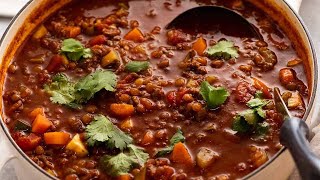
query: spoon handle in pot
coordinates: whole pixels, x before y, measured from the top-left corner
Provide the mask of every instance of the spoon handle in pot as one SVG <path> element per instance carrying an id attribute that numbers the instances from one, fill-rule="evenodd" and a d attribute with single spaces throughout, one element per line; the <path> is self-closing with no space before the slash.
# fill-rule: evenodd
<path id="1" fill-rule="evenodd" d="M 310 150 L 309 143 L 307 139 L 309 136 L 309 131 L 308 127 L 304 121 L 300 119 L 296 118 L 291 118 L 284 121 L 280 131 L 280 142 L 289 149 L 292 156 L 299 171 L 301 177 L 305 180 L 309 180 L 320 179 L 320 159 Z"/>

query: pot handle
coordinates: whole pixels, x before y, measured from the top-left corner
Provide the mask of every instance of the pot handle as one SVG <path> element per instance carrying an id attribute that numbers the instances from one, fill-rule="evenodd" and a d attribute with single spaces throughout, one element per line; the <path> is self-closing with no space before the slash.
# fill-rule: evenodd
<path id="1" fill-rule="evenodd" d="M 299 12 L 300 7 L 302 0 L 285 0 L 290 6 L 294 11 Z"/>
<path id="2" fill-rule="evenodd" d="M 4 135 L 3 130 L 0 129 L 0 176 L 6 173 L 4 172 L 2 172 L 7 162 L 15 157 L 10 149 L 10 145 L 7 140 L 6 136 Z"/>
<path id="3" fill-rule="evenodd" d="M 303 120 L 296 118 L 292 118 L 290 119 L 286 119 L 283 124 L 280 131 L 280 140 L 281 144 L 282 144 L 288 148 L 292 156 L 299 171 L 301 178 L 307 180 L 320 179 L 320 159 L 310 150 L 309 145 L 308 139 L 309 135 L 309 130 L 307 124 Z"/>

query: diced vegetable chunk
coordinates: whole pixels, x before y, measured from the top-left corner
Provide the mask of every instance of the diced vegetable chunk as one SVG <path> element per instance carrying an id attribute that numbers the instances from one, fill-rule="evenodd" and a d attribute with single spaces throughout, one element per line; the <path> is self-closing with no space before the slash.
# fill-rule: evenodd
<path id="1" fill-rule="evenodd" d="M 94 37 L 89 41 L 89 45 L 91 46 L 103 44 L 107 42 L 107 37 L 103 35 L 99 35 Z"/>
<path id="2" fill-rule="evenodd" d="M 45 36 L 48 32 L 48 31 L 44 25 L 40 25 L 39 27 L 33 35 L 32 37 L 35 39 L 40 39 Z"/>
<path id="3" fill-rule="evenodd" d="M 254 146 L 251 146 L 250 149 L 251 152 L 250 157 L 253 163 L 253 164 L 256 168 L 259 167 L 267 161 L 268 161 L 268 156 L 264 149 Z"/>
<path id="4" fill-rule="evenodd" d="M 299 93 L 300 92 L 295 92 L 297 93 L 292 93 L 292 95 L 288 100 L 288 108 L 291 109 L 295 109 L 302 106 L 303 104 L 302 98 L 301 97 Z"/>
<path id="5" fill-rule="evenodd" d="M 199 37 L 193 45 L 192 48 L 193 49 L 199 54 L 197 55 L 203 55 L 204 52 L 207 47 L 207 45 L 205 39 L 204 40 L 201 36 L 200 39 Z"/>
<path id="6" fill-rule="evenodd" d="M 65 132 L 47 132 L 49 133 L 44 133 L 44 140 L 46 144 L 51 145 L 66 145 L 70 140 L 70 134 Z"/>
<path id="7" fill-rule="evenodd" d="M 136 42 L 140 42 L 144 41 L 144 37 L 142 33 L 138 28 L 135 28 L 133 29 L 127 33 L 124 37 L 124 39 L 129 40 Z"/>
<path id="8" fill-rule="evenodd" d="M 86 148 L 80 138 L 80 135 L 78 134 L 76 134 L 68 144 L 66 147 L 66 149 L 73 151 L 79 156 L 82 157 L 86 156 L 88 153 L 88 152 Z"/>
<path id="9" fill-rule="evenodd" d="M 215 152 L 208 148 L 201 148 L 197 154 L 196 159 L 197 165 L 202 168 L 205 168 L 209 166 L 215 161 L 218 156 Z"/>
<path id="10" fill-rule="evenodd" d="M 184 143 L 178 142 L 180 143 L 175 144 L 173 149 L 171 158 L 173 162 L 181 164 L 190 165 L 194 164 L 193 163 L 193 161 L 188 149 L 187 148 Z"/>
<path id="11" fill-rule="evenodd" d="M 31 125 L 27 122 L 23 120 L 18 120 L 15 125 L 15 130 L 17 131 L 21 130 L 19 131 L 30 131 L 31 129 Z"/>
<path id="12" fill-rule="evenodd" d="M 118 54 L 115 50 L 111 50 L 106 56 L 105 55 L 101 61 L 101 66 L 104 67 L 108 66 L 118 61 L 120 61 L 120 58 Z"/>
<path id="13" fill-rule="evenodd" d="M 77 26 L 68 26 L 66 27 L 65 28 L 66 36 L 70 38 L 73 38 L 77 36 L 81 33 L 81 28 Z"/>
<path id="14" fill-rule="evenodd" d="M 131 130 L 133 128 L 133 124 L 132 119 L 129 118 L 127 119 L 122 122 L 121 121 L 120 128 L 126 130 Z"/>
<path id="15" fill-rule="evenodd" d="M 116 178 L 118 180 L 130 180 L 133 178 L 128 174 L 123 174 L 125 175 L 121 175 Z"/>
<path id="16" fill-rule="evenodd" d="M 31 133 L 31 134 L 27 136 L 25 135 L 21 135 L 18 137 L 17 137 L 16 141 L 19 146 L 22 150 L 27 151 L 34 150 L 40 143 L 41 139 L 42 138 L 38 136 L 33 133 Z"/>
<path id="17" fill-rule="evenodd" d="M 52 122 L 45 117 L 44 115 L 38 114 L 32 124 L 32 132 L 37 133 L 44 133 L 52 126 Z"/>
<path id="18" fill-rule="evenodd" d="M 44 115 L 44 109 L 41 107 L 37 107 L 39 108 L 36 108 L 29 113 L 29 117 L 33 120 L 37 117 L 38 114 Z"/>
<path id="19" fill-rule="evenodd" d="M 154 133 L 151 131 L 147 131 L 144 136 L 141 143 L 144 145 L 149 145 L 153 143 L 155 139 L 154 138 Z"/>
<path id="20" fill-rule="evenodd" d="M 253 77 L 254 87 L 259 90 L 261 90 L 265 98 L 270 99 L 272 98 L 272 96 L 270 92 L 270 88 L 268 86 L 258 79 Z"/>
<path id="21" fill-rule="evenodd" d="M 47 67 L 46 68 L 48 72 L 55 72 L 59 70 L 62 65 L 63 65 L 66 60 L 67 60 L 65 56 L 61 55 L 54 55 L 51 59 Z"/>
<path id="22" fill-rule="evenodd" d="M 117 104 L 113 103 L 115 104 L 111 104 L 110 109 L 115 115 L 123 117 L 127 117 L 131 116 L 134 112 L 134 108 L 133 105 L 127 104 Z"/>

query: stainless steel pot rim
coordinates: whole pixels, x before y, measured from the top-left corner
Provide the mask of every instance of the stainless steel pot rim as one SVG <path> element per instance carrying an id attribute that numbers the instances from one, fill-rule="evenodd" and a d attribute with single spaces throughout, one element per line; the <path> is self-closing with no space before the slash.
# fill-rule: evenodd
<path id="1" fill-rule="evenodd" d="M 313 78 L 314 76 L 313 84 L 312 93 L 310 97 L 309 105 L 304 115 L 303 120 L 307 120 L 306 119 L 310 114 L 313 107 L 316 95 L 316 91 L 318 82 L 318 66 L 316 53 L 313 42 L 311 38 L 311 36 L 305 24 L 297 12 L 295 12 L 292 8 L 287 2 L 283 0 L 287 7 L 291 10 L 302 26 L 305 34 L 306 34 L 310 45 L 313 57 L 313 63 L 314 69 Z M 51 175 L 39 166 L 26 155 L 15 142 L 11 136 L 4 122 L 0 116 L 0 123 L 3 130 L 10 141 L 10 142 L 25 160 L 29 162 L 32 166 L 41 172 L 47 177 L 56 180 L 59 179 Z M 244 179 L 248 179 L 256 175 L 257 174 L 269 165 L 277 158 L 283 153 L 286 151 L 286 147 L 283 147 L 279 152 L 274 155 L 270 160 L 249 174 L 242 178 Z M 33 0 L 30 0 L 18 13 L 11 21 L 9 25 L 5 31 L 0 41 L 0 48 L 2 47 L 5 36 L 6 36 L 14 23 L 19 17 L 22 12 L 30 5 Z"/>

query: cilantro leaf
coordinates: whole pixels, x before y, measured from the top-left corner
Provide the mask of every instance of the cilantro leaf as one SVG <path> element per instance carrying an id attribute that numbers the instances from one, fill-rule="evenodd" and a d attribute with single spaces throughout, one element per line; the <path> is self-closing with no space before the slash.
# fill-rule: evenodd
<path id="1" fill-rule="evenodd" d="M 266 118 L 266 114 L 265 110 L 263 110 L 261 106 L 254 109 L 256 110 L 256 111 L 259 116 L 264 119 Z"/>
<path id="2" fill-rule="evenodd" d="M 232 130 L 242 133 L 244 133 L 250 130 L 250 125 L 244 120 L 245 119 L 241 116 L 238 115 L 234 117 L 234 120 L 232 126 Z"/>
<path id="3" fill-rule="evenodd" d="M 219 41 L 217 44 L 209 48 L 206 52 L 206 53 L 209 57 L 216 58 L 221 58 L 227 60 L 228 60 L 231 58 L 237 58 L 239 57 L 238 50 L 234 47 L 234 43 L 230 41 Z"/>
<path id="4" fill-rule="evenodd" d="M 183 142 L 185 141 L 185 137 L 183 135 L 183 131 L 182 133 L 181 129 L 178 129 L 176 133 L 174 134 L 170 140 L 170 145 L 167 147 L 159 149 L 156 154 L 157 157 L 161 157 L 166 155 L 172 152 L 173 149 L 175 144 L 180 143 L 178 142 Z"/>
<path id="5" fill-rule="evenodd" d="M 108 91 L 114 91 L 117 82 L 116 80 L 116 76 L 113 72 L 106 70 L 98 70 L 93 73 L 79 80 L 75 85 L 75 89 L 77 93 L 76 100 L 79 103 L 85 102 L 93 97 L 95 93 L 99 92 L 100 90 L 104 89 Z"/>
<path id="6" fill-rule="evenodd" d="M 130 144 L 129 146 L 128 144 L 128 147 L 130 151 L 129 153 L 132 155 L 136 156 L 132 158 L 137 162 L 138 165 L 143 166 L 149 157 L 149 154 L 144 152 L 143 149 L 143 148 L 135 146 L 135 145 Z"/>
<path id="7" fill-rule="evenodd" d="M 214 87 L 210 85 L 207 81 L 203 81 L 201 84 L 200 91 L 200 93 L 205 101 L 206 101 L 209 108 L 211 109 L 216 108 L 221 105 L 225 102 L 229 95 L 229 92 L 223 87 Z"/>
<path id="8" fill-rule="evenodd" d="M 93 97 L 96 93 L 105 88 L 108 91 L 114 91 L 117 81 L 116 76 L 113 72 L 106 70 L 97 70 L 97 71 L 84 77 L 76 82 L 71 82 L 66 75 L 62 74 L 58 74 L 53 77 L 52 83 L 44 85 L 45 91 L 51 96 L 50 99 L 53 103 L 59 103 L 57 104 L 67 105 L 73 108 L 77 108 L 82 103 L 87 101 Z"/>
<path id="9" fill-rule="evenodd" d="M 257 127 L 255 131 L 258 136 L 262 136 L 268 133 L 269 131 L 269 123 L 265 122 L 261 122 L 263 123 L 259 123 L 258 122 Z"/>
<path id="10" fill-rule="evenodd" d="M 263 99 L 263 95 L 264 97 L 262 90 L 261 92 L 260 90 L 256 92 L 254 97 L 257 98 Z"/>
<path id="11" fill-rule="evenodd" d="M 102 115 L 99 115 L 94 117 L 94 121 L 91 122 L 86 128 L 86 135 L 87 141 L 89 146 L 93 146 L 98 143 L 104 143 L 110 148 L 117 148 L 121 150 L 125 149 L 128 145 L 132 143 L 133 139 L 122 131 L 116 126 L 106 117 Z"/>
<path id="12" fill-rule="evenodd" d="M 175 145 L 176 143 L 183 142 L 185 141 L 185 137 L 183 135 L 183 131 L 182 133 L 181 129 L 178 129 L 176 133 L 174 134 L 170 140 L 170 145 Z"/>
<path id="13" fill-rule="evenodd" d="M 103 156 L 100 160 L 100 165 L 102 169 L 110 175 L 113 176 L 119 176 L 125 174 L 127 174 L 136 163 L 134 159 L 131 156 L 124 153 L 119 153 L 119 154 L 115 156 L 111 156 L 107 155 Z"/>
<path id="14" fill-rule="evenodd" d="M 254 98 L 247 102 L 247 106 L 251 108 L 261 107 L 266 105 L 267 103 L 268 105 L 268 101 L 258 98 Z"/>
<path id="15" fill-rule="evenodd" d="M 269 101 L 261 99 L 262 98 L 254 98 L 247 102 L 247 105 L 250 109 L 244 111 L 239 113 L 234 117 L 232 129 L 239 132 L 246 132 L 250 129 L 255 129 L 257 132 L 257 129 L 260 123 L 259 124 L 259 120 L 267 118 L 266 117 L 266 111 L 261 108 L 269 103 Z"/>
<path id="16" fill-rule="evenodd" d="M 81 43 L 81 42 L 72 38 L 68 38 L 70 39 L 65 39 L 62 43 L 61 52 L 65 54 L 70 60 L 75 61 L 76 61 L 82 58 L 91 58 L 92 56 L 91 50 L 88 48 L 84 48 L 84 47 Z"/>
<path id="17" fill-rule="evenodd" d="M 150 64 L 148 63 L 150 62 L 144 61 L 132 61 L 128 63 L 127 63 L 125 67 L 125 71 L 126 70 L 130 72 L 137 72 L 135 73 L 148 69 Z"/>
<path id="18" fill-rule="evenodd" d="M 146 162 L 149 157 L 149 155 L 143 151 L 143 148 L 138 147 L 134 145 L 131 144 L 127 147 L 129 148 L 129 152 L 128 153 L 124 153 L 122 152 L 115 156 L 111 156 L 107 155 L 103 156 L 100 160 L 100 165 L 102 169 L 110 175 L 113 176 L 117 176 L 129 173 L 133 167 L 137 166 L 138 165 L 143 166 Z"/>
<path id="19" fill-rule="evenodd" d="M 241 112 L 239 115 L 244 118 L 247 123 L 251 125 L 255 125 L 257 122 L 259 117 L 257 116 L 256 111 L 252 109 L 248 109 L 248 110 Z"/>
<path id="20" fill-rule="evenodd" d="M 55 103 L 67 105 L 72 105 L 75 98 L 74 84 L 63 74 L 56 74 L 52 79 L 52 83 L 44 86 L 45 91 L 51 96 L 50 99 L 53 103 Z"/>

